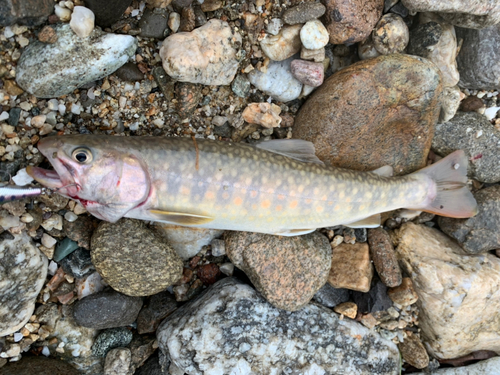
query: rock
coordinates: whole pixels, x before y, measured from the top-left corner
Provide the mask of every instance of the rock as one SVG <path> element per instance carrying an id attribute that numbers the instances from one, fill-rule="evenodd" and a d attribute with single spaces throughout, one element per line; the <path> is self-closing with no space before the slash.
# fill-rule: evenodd
<path id="1" fill-rule="evenodd" d="M 330 35 L 330 44 L 350 44 L 362 41 L 367 38 L 382 15 L 382 11 L 384 4 L 384 0 L 370 0 L 366 1 L 362 0 L 325 0 L 326 12 L 325 16 L 327 29 Z"/>
<path id="2" fill-rule="evenodd" d="M 296 58 L 292 57 L 286 60 L 278 62 L 270 62 L 265 73 L 258 70 L 252 70 L 248 75 L 249 82 L 266 94 L 271 96 L 275 99 L 282 102 L 287 102 L 298 98 L 302 90 L 302 83 L 293 77 L 291 70 L 291 62 Z"/>
<path id="3" fill-rule="evenodd" d="M 202 99 L 201 89 L 200 85 L 187 82 L 178 82 L 175 86 L 175 92 L 177 100 L 176 106 L 177 112 L 181 119 L 186 119 L 190 117 L 194 112 Z"/>
<path id="4" fill-rule="evenodd" d="M 267 36 L 259 42 L 262 50 L 269 59 L 276 61 L 282 61 L 287 59 L 301 50 L 301 40 L 300 33 L 302 26 L 300 23 L 299 25 L 287 26 L 283 27 L 277 35 L 273 36 Z"/>
<path id="5" fill-rule="evenodd" d="M 390 10 L 391 13 L 394 13 L 402 17 L 402 18 L 406 18 L 409 14 L 409 10 L 401 2 L 397 2 Z"/>
<path id="6" fill-rule="evenodd" d="M 0 375 L 26 375 L 30 374 L 45 375 L 80 375 L 79 371 L 69 364 L 60 360 L 49 358 L 42 356 L 30 356 L 28 357 L 23 357 L 22 360 L 15 362 L 11 362 L 4 367 L 0 367 Z"/>
<path id="7" fill-rule="evenodd" d="M 131 360 L 130 371 L 132 372 L 144 364 L 154 353 L 158 353 L 157 348 L 158 347 L 157 342 L 155 335 L 134 335 L 132 342 L 128 346 L 131 352 Z M 167 361 L 165 356 L 161 355 L 163 361 Z"/>
<path id="8" fill-rule="evenodd" d="M 358 311 L 364 314 L 369 313 L 373 313 L 381 311 L 385 311 L 392 306 L 392 302 L 389 297 L 387 291 L 387 287 L 379 280 L 377 280 L 370 289 L 368 293 L 354 292 L 352 294 L 353 300 L 358 307 Z"/>
<path id="9" fill-rule="evenodd" d="M 324 67 L 322 63 L 318 63 L 299 59 L 294 59 L 291 64 L 291 72 L 294 77 L 299 81 L 305 85 L 316 87 L 320 86 L 323 82 L 324 76 Z"/>
<path id="10" fill-rule="evenodd" d="M 129 371 L 130 364 L 131 358 L 131 354 L 130 349 L 126 348 L 116 348 L 109 351 L 106 357 L 104 368 L 104 375 L 127 375 Z"/>
<path id="11" fill-rule="evenodd" d="M 313 299 L 320 304 L 326 307 L 332 308 L 339 304 L 349 301 L 349 290 L 345 289 L 339 289 L 332 287 L 328 282 L 314 295 Z"/>
<path id="12" fill-rule="evenodd" d="M 381 54 L 384 55 L 403 52 L 409 41 L 409 30 L 404 20 L 398 15 L 391 13 L 386 14 L 380 19 L 372 33 L 372 38 L 375 49 Z"/>
<path id="13" fill-rule="evenodd" d="M 167 28 L 168 18 L 168 10 L 159 8 L 161 9 L 146 9 L 144 13 L 139 22 L 139 26 L 141 29 L 140 36 L 145 38 L 149 38 L 164 39 L 165 36 L 164 33 Z"/>
<path id="14" fill-rule="evenodd" d="M 210 244 L 211 248 L 211 252 L 214 257 L 218 257 L 226 255 L 225 244 L 224 240 L 218 239 L 213 239 Z"/>
<path id="15" fill-rule="evenodd" d="M 368 231 L 368 240 L 371 258 L 378 274 L 382 282 L 388 287 L 395 287 L 401 284 L 402 280 L 402 276 L 391 239 L 388 233 L 382 228 L 375 228 Z"/>
<path id="16" fill-rule="evenodd" d="M 279 115 L 281 112 L 281 108 L 273 103 L 249 103 L 245 109 L 242 114 L 243 119 L 247 122 L 253 124 L 257 124 L 262 126 L 266 128 L 270 128 L 279 127 L 282 120 Z"/>
<path id="17" fill-rule="evenodd" d="M 163 372 L 162 368 L 161 364 L 160 364 L 158 355 L 156 353 L 147 359 L 147 361 L 142 366 L 138 368 L 134 375 L 173 375 L 172 373 L 168 371 L 168 366 Z"/>
<path id="18" fill-rule="evenodd" d="M 54 13 L 58 20 L 66 23 L 66 22 L 70 21 L 72 12 L 69 8 L 64 7 L 58 4 L 54 6 Z"/>
<path id="19" fill-rule="evenodd" d="M 122 293 L 132 296 L 144 296 L 156 294 L 179 280 L 182 274 L 182 261 L 172 248 L 163 239 L 158 233 L 148 228 L 143 221 L 128 219 L 122 219 L 116 223 L 102 222 L 92 236 L 91 245 L 91 253 L 92 261 L 96 269 L 105 281 L 114 289 Z"/>
<path id="20" fill-rule="evenodd" d="M 423 339 L 430 355 L 440 359 L 456 358 L 474 351 L 483 350 L 500 351 L 500 323 L 496 316 L 500 306 L 500 299 L 496 298 L 500 285 L 500 259 L 488 253 L 478 256 L 463 255 L 463 251 L 458 244 L 448 237 L 435 229 L 411 223 L 404 223 L 398 232 L 399 244 L 396 250 L 402 267 L 411 278 L 416 292 L 419 297 L 417 304 L 419 311 L 419 325 Z"/>
<path id="21" fill-rule="evenodd" d="M 142 306 L 142 299 L 138 297 L 130 297 L 111 290 L 90 295 L 75 303 L 74 308 L 74 317 L 77 324 L 86 327 L 97 329 L 102 329 L 125 326 L 133 323 L 136 319 Z"/>
<path id="22" fill-rule="evenodd" d="M 267 33 L 275 36 L 276 34 L 277 36 L 283 26 L 283 22 L 282 19 L 276 18 L 272 18 L 268 23 L 266 26 L 266 31 Z"/>
<path id="23" fill-rule="evenodd" d="M 438 222 L 442 231 L 459 242 L 464 250 L 470 254 L 478 254 L 483 253 L 500 248 L 500 186 L 494 185 L 483 189 L 475 193 L 474 196 L 478 204 L 478 214 L 472 218 L 466 219 L 455 219 L 439 217 Z"/>
<path id="24" fill-rule="evenodd" d="M 318 2 L 305 2 L 288 9 L 284 12 L 282 18 L 284 23 L 291 25 L 299 24 L 303 24 L 307 22 L 320 17 L 324 14 L 326 9 L 324 5 Z"/>
<path id="25" fill-rule="evenodd" d="M 110 27 L 114 23 L 119 20 L 122 15 L 130 4 L 131 4 L 132 0 L 109 0 L 104 3 L 100 0 L 84 0 L 86 7 L 93 11 L 94 15 L 95 13 L 96 24 L 103 28 Z"/>
<path id="26" fill-rule="evenodd" d="M 332 263 L 330 273 L 328 277 L 328 281 L 334 288 L 343 288 L 365 292 L 370 291 L 370 285 L 373 274 L 373 268 L 370 261 L 369 248 L 366 243 L 361 243 L 349 244 L 343 243 L 333 249 Z"/>
<path id="27" fill-rule="evenodd" d="M 95 268 L 91 261 L 90 252 L 80 247 L 68 256 L 63 259 L 59 262 L 65 273 L 66 273 L 73 277 L 78 278 L 82 278 L 94 272 Z"/>
<path id="28" fill-rule="evenodd" d="M 0 242 L 0 258 L 1 262 L 0 271 L 0 337 L 12 334 L 24 326 L 28 321 L 34 310 L 36 297 L 43 287 L 47 273 L 48 263 L 47 259 L 34 244 L 31 238 L 24 231 L 23 233 L 14 235 L 9 238 L 4 237 Z"/>
<path id="29" fill-rule="evenodd" d="M 406 331 L 407 336 L 403 342 L 397 345 L 404 360 L 409 364 L 416 368 L 421 369 L 426 368 L 429 364 L 429 357 L 425 348 L 420 339 L 410 331 Z"/>
<path id="30" fill-rule="evenodd" d="M 439 155 L 443 157 L 457 150 L 464 150 L 469 159 L 469 176 L 479 181 L 489 183 L 494 183 L 500 181 L 500 162 L 498 150 L 500 143 L 500 131 L 493 127 L 487 119 L 482 115 L 475 112 L 458 112 L 450 121 L 437 124 L 435 135 L 432 141 L 432 150 Z"/>
<path id="31" fill-rule="evenodd" d="M 184 261 L 194 256 L 200 252 L 203 246 L 208 245 L 215 238 L 220 236 L 224 231 L 209 229 L 184 227 L 161 223 L 155 223 L 154 226 L 158 233 L 167 240 L 169 244 Z"/>
<path id="32" fill-rule="evenodd" d="M 240 374 L 290 373 L 313 374 L 327 373 L 394 374 L 399 370 L 399 352 L 393 343 L 384 339 L 353 321 L 339 319 L 337 315 L 326 309 L 312 304 L 305 306 L 302 310 L 292 313 L 272 307 L 254 289 L 231 278 L 226 278 L 213 285 L 208 291 L 197 299 L 186 304 L 162 323 L 157 332 L 158 343 L 161 351 L 168 354 L 179 370 L 194 375 L 214 373 L 228 373 L 237 368 Z"/>
<path id="33" fill-rule="evenodd" d="M 154 332 L 157 328 L 162 320 L 177 309 L 177 303 L 172 295 L 168 292 L 161 292 L 151 297 L 147 306 L 143 307 L 137 318 L 137 329 L 139 334 Z"/>
<path id="34" fill-rule="evenodd" d="M 177 33 L 166 38 L 162 44 L 160 51 L 164 69 L 169 76 L 181 82 L 200 83 L 206 85 L 229 85 L 237 73 L 238 65 L 235 45 L 241 44 L 241 36 L 237 33 L 233 34 L 227 22 L 216 19 L 212 19 L 203 26 L 189 33 Z"/>
<path id="35" fill-rule="evenodd" d="M 483 101 L 479 98 L 475 96 L 469 96 L 467 97 L 461 101 L 459 109 L 463 112 L 473 112 L 485 107 Z"/>
<path id="36" fill-rule="evenodd" d="M 171 12 L 169 15 L 168 21 L 168 25 L 172 32 L 176 33 L 178 30 L 180 26 L 180 14 L 179 14 L 175 12 Z"/>
<path id="37" fill-rule="evenodd" d="M 389 289 L 387 294 L 393 302 L 398 304 L 402 306 L 408 306 L 414 304 L 418 300 L 418 296 L 413 288 L 413 284 L 410 278 L 404 277 L 400 285 Z"/>
<path id="38" fill-rule="evenodd" d="M 442 89 L 439 71 L 435 65 L 424 59 L 406 55 L 393 54 L 361 61 L 339 71 L 326 80 L 311 96 L 300 109 L 293 128 L 293 137 L 313 142 L 317 155 L 321 160 L 334 166 L 358 170 L 373 170 L 384 165 L 392 165 L 396 174 L 405 174 L 424 167 L 434 132 L 434 126 L 439 114 L 439 99 Z"/>
<path id="39" fill-rule="evenodd" d="M 231 88 L 234 94 L 240 97 L 244 98 L 248 96 L 250 92 L 251 85 L 248 79 L 245 75 L 238 74 L 235 78 L 231 84 Z"/>
<path id="40" fill-rule="evenodd" d="M 171 100 L 174 98 L 175 86 L 175 81 L 169 77 L 161 66 L 158 66 L 152 69 L 152 74 L 166 100 Z"/>
<path id="41" fill-rule="evenodd" d="M 93 354 L 97 357 L 105 357 L 111 349 L 126 346 L 132 341 L 133 335 L 131 331 L 124 327 L 118 328 L 113 328 L 102 331 L 96 338 L 94 343 L 92 347 Z"/>
<path id="42" fill-rule="evenodd" d="M 0 4 L 0 27 L 8 26 L 16 24 L 31 26 L 36 26 L 45 22 L 50 14 L 53 12 L 54 6 L 54 2 L 50 0 L 12 0 L 8 1 L 2 1 Z"/>
<path id="43" fill-rule="evenodd" d="M 121 66 L 134 54 L 137 47 L 137 40 L 132 36 L 104 33 L 98 29 L 94 29 L 88 38 L 79 38 L 66 23 L 55 27 L 58 38 L 57 43 L 47 44 L 37 41 L 32 41 L 23 51 L 16 70 L 16 81 L 23 89 L 38 97 L 49 98 L 68 94 L 84 84 L 100 79 L 112 73 Z"/>
<path id="44" fill-rule="evenodd" d="M 500 5 L 495 1 L 489 1 L 485 2 L 481 0 L 466 1 L 444 0 L 402 0 L 402 2 L 411 12 L 436 12 L 448 22 L 454 25 L 466 28 L 478 29 L 494 25 L 500 22 Z"/>
<path id="45" fill-rule="evenodd" d="M 338 305 L 334 307 L 334 311 L 339 314 L 344 315 L 352 319 L 355 319 L 357 315 L 357 306 L 355 303 L 351 302 L 346 302 Z"/>
<path id="46" fill-rule="evenodd" d="M 19 87 L 13 80 L 5 80 L 4 83 L 4 88 L 6 92 L 10 95 L 14 96 L 18 96 L 25 92 L 24 91 L 24 90 Z M 16 124 L 18 123 L 13 123 L 16 116 L 13 114 L 9 114 L 9 125 L 14 126 L 18 125 Z"/>
<path id="47" fill-rule="evenodd" d="M 432 375 L 473 375 L 496 374 L 500 365 L 500 357 L 494 357 L 471 365 L 460 367 L 439 369 L 431 372 Z M 424 374 L 423 372 L 418 374 Z"/>
<path id="48" fill-rule="evenodd" d="M 444 87 L 442 94 L 441 101 L 441 109 L 439 117 L 438 122 L 445 122 L 450 120 L 454 117 L 458 110 L 461 102 L 462 94 L 458 86 L 451 87 Z"/>
<path id="49" fill-rule="evenodd" d="M 99 221 L 95 218 L 89 215 L 80 215 L 78 219 L 73 222 L 65 221 L 63 229 L 63 234 L 73 241 L 77 242 L 78 246 L 86 249 L 90 249 L 90 245 L 91 237 L 93 233 L 97 227 Z"/>
<path id="50" fill-rule="evenodd" d="M 300 55 L 300 58 L 304 60 L 311 60 L 315 62 L 319 62 L 323 63 L 325 59 L 325 48 L 318 49 L 316 50 L 312 50 L 302 47 Z"/>
<path id="51" fill-rule="evenodd" d="M 273 305 L 281 309 L 292 311 L 298 310 L 307 304 L 321 287 L 326 283 L 331 263 L 331 248 L 326 237 L 316 232 L 304 236 L 284 237 L 254 233 L 240 232 L 228 232 L 225 237 L 227 255 L 234 265 L 244 271 L 258 291 Z"/>
<path id="52" fill-rule="evenodd" d="M 56 33 L 53 27 L 47 25 L 42 28 L 38 35 L 38 38 L 40 42 L 49 43 L 51 44 L 56 42 L 58 38 Z"/>
<path id="53" fill-rule="evenodd" d="M 209 264 L 202 265 L 198 267 L 197 271 L 197 275 L 199 279 L 203 284 L 208 285 L 214 284 L 219 278 L 221 273 L 220 269 L 217 265 L 213 263 L 209 263 Z"/>
<path id="54" fill-rule="evenodd" d="M 374 58 L 380 56 L 380 53 L 376 50 L 371 34 L 370 35 L 370 36 L 359 44 L 358 47 L 358 55 L 360 60 L 364 60 Z"/>
<path id="55" fill-rule="evenodd" d="M 144 75 L 139 69 L 136 64 L 132 62 L 128 62 L 118 69 L 115 73 L 115 75 L 121 79 L 121 80 L 134 82 L 137 81 L 141 81 L 144 79 Z"/>
<path id="56" fill-rule="evenodd" d="M 81 38 L 85 38 L 90 35 L 94 28 L 95 17 L 93 12 L 89 9 L 85 7 L 81 6 L 75 6 L 71 16 L 71 20 L 69 24 L 72 30 Z"/>
<path id="57" fill-rule="evenodd" d="M 328 32 L 320 20 L 311 20 L 304 24 L 300 31 L 300 39 L 304 47 L 308 49 L 315 50 L 325 47 L 328 43 L 329 39 L 329 35 Z"/>
<path id="58" fill-rule="evenodd" d="M 456 38 L 464 40 L 457 58 L 458 70 L 460 74 L 460 81 L 459 86 L 471 89 L 490 89 L 495 90 L 500 88 L 500 25 L 496 25 L 482 30 L 477 30 L 456 28 Z"/>

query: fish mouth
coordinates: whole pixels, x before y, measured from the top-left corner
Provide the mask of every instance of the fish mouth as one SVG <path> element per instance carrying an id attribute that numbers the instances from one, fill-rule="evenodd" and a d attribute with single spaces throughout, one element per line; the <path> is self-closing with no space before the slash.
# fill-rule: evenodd
<path id="1" fill-rule="evenodd" d="M 76 198 L 78 193 L 81 189 L 80 185 L 76 182 L 67 168 L 65 168 L 65 163 L 56 159 L 51 161 L 51 163 L 55 168 L 57 170 L 49 170 L 38 167 L 28 166 L 26 169 L 27 174 L 42 185 L 48 188 L 56 191 L 60 194 L 72 198 Z"/>
<path id="2" fill-rule="evenodd" d="M 61 189 L 64 185 L 57 172 L 52 170 L 47 170 L 42 168 L 31 166 L 27 166 L 26 169 L 27 174 L 35 180 L 44 186 L 51 189 Z"/>

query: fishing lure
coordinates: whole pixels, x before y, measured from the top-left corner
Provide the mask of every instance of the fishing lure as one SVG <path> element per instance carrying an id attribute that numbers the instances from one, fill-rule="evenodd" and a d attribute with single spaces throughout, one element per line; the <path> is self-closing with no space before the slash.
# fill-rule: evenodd
<path id="1" fill-rule="evenodd" d="M 13 201 L 22 199 L 28 197 L 34 197 L 39 195 L 45 192 L 47 188 L 31 187 L 27 187 L 21 186 L 12 185 L 0 187 L 0 204 Z"/>

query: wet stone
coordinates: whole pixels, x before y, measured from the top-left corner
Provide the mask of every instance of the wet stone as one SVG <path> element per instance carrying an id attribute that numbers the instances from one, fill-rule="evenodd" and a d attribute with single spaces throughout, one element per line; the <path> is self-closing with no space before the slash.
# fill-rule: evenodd
<path id="1" fill-rule="evenodd" d="M 114 74 L 124 81 L 129 81 L 131 82 L 140 81 L 144 79 L 144 75 L 139 69 L 136 64 L 132 62 L 128 62 L 118 69 Z"/>
<path id="2" fill-rule="evenodd" d="M 321 17 L 325 13 L 326 9 L 324 5 L 318 2 L 305 2 L 286 10 L 283 14 L 282 18 L 284 23 L 291 25 L 298 24 L 302 24 L 314 19 Z"/>
<path id="3" fill-rule="evenodd" d="M 370 255 L 378 275 L 386 286 L 393 287 L 400 285 L 402 280 L 402 276 L 391 239 L 388 233 L 383 228 L 376 228 L 368 230 L 368 241 L 370 248 Z"/>
<path id="4" fill-rule="evenodd" d="M 402 306 L 408 306 L 414 304 L 418 300 L 418 296 L 413 288 L 413 284 L 410 278 L 406 277 L 402 279 L 402 281 L 400 285 L 389 289 L 387 294 L 393 302 L 398 304 Z"/>

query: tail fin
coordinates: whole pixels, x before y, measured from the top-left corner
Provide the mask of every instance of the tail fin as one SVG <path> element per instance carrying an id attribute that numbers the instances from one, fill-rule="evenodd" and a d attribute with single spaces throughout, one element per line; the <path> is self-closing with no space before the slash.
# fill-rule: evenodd
<path id="1" fill-rule="evenodd" d="M 414 173 L 415 175 L 420 174 L 424 174 L 432 179 L 436 184 L 436 196 L 424 207 L 420 207 L 417 209 L 443 216 L 458 218 L 467 218 L 476 215 L 477 211 L 477 202 L 467 187 L 467 172 L 468 160 L 463 150 L 459 150 L 452 153 L 436 163 Z"/>

